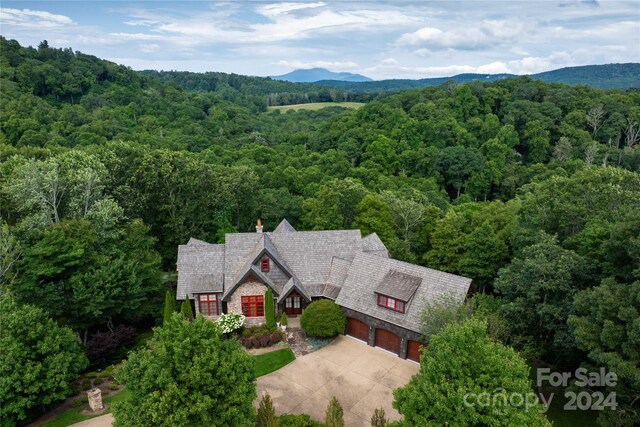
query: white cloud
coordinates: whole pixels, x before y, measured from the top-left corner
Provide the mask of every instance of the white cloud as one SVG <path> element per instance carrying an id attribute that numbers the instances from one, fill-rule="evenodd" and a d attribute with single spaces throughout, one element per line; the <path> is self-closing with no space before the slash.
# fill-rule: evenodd
<path id="1" fill-rule="evenodd" d="M 426 48 L 422 48 L 415 50 L 413 53 L 421 57 L 427 57 L 431 56 L 433 52 L 430 50 Z"/>
<path id="2" fill-rule="evenodd" d="M 294 11 L 312 8 L 316 8 L 328 5 L 323 2 L 317 2 L 315 3 L 277 3 L 265 5 L 257 8 L 256 11 L 264 16 L 273 17 Z"/>
<path id="3" fill-rule="evenodd" d="M 352 70 L 358 67 L 358 64 L 350 61 L 343 62 L 337 61 L 334 62 L 330 61 L 314 61 L 310 62 L 296 61 L 281 60 L 275 64 L 284 67 L 298 69 L 321 68 L 327 68 L 333 71 Z"/>
<path id="4" fill-rule="evenodd" d="M 425 46 L 432 49 L 447 49 L 470 50 L 489 47 L 491 45 L 497 45 L 522 36 L 522 34 L 530 30 L 528 26 L 516 20 L 482 20 L 479 25 L 468 26 L 463 23 L 457 23 L 446 30 L 434 27 L 424 27 L 412 32 L 402 34 L 396 41 L 397 46 Z"/>
<path id="5" fill-rule="evenodd" d="M 74 24 L 73 20 L 66 16 L 54 14 L 44 11 L 25 9 L 0 8 L 0 21 L 5 25 L 9 25 L 17 27 L 30 28 L 45 28 L 60 27 Z"/>

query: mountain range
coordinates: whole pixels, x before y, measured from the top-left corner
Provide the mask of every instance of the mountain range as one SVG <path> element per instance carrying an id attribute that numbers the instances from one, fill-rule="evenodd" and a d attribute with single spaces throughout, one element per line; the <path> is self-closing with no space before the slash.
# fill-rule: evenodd
<path id="1" fill-rule="evenodd" d="M 418 79 L 391 79 L 374 81 L 366 76 L 350 73 L 335 73 L 322 68 L 314 68 L 312 69 L 301 69 L 279 76 L 272 76 L 271 79 L 299 82 L 312 83 L 360 92 L 376 92 L 405 90 L 438 85 L 450 80 L 460 83 L 465 83 L 475 81 L 491 82 L 497 80 L 519 76 L 514 74 L 476 74 L 468 73 L 445 77 Z M 528 75 L 531 79 L 544 81 L 550 83 L 561 83 L 575 85 L 581 84 L 603 89 L 622 88 L 640 88 L 640 64 L 635 63 L 592 65 L 562 68 L 550 71 Z"/>
<path id="2" fill-rule="evenodd" d="M 373 81 L 371 78 L 358 74 L 346 72 L 333 72 L 324 68 L 312 68 L 308 69 L 298 69 L 283 75 L 273 76 L 269 76 L 273 79 L 278 80 L 283 80 L 296 83 L 313 83 L 313 82 L 329 80 L 351 82 L 366 82 Z"/>

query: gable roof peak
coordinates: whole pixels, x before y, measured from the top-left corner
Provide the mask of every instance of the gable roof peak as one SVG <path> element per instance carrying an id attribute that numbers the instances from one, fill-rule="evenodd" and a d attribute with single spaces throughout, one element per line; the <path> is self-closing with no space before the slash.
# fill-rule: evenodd
<path id="1" fill-rule="evenodd" d="M 286 218 L 284 218 L 275 229 L 273 232 L 275 233 L 279 233 L 296 232 L 295 228 L 288 222 Z"/>

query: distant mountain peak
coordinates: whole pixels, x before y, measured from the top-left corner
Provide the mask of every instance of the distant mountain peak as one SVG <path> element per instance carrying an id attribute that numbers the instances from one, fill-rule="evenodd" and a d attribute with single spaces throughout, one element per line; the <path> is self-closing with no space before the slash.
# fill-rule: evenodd
<path id="1" fill-rule="evenodd" d="M 372 81 L 372 79 L 363 75 L 346 72 L 333 72 L 324 68 L 318 68 L 302 69 L 298 69 L 283 75 L 273 76 L 269 76 L 273 79 L 299 83 L 311 83 L 323 80 L 330 80 L 352 82 L 361 82 Z"/>

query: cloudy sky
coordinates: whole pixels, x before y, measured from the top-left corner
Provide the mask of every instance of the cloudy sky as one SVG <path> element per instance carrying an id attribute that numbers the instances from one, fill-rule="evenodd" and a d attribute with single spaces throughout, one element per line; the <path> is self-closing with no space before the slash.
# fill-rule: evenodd
<path id="1" fill-rule="evenodd" d="M 336 71 L 358 72 L 375 79 L 392 78 L 416 78 L 446 76 L 467 72 L 528 74 L 568 66 L 617 62 L 640 62 L 640 2 L 555 0 L 531 1 L 369 1 L 326 1 L 300 2 L 250 1 L 207 2 L 131 1 L 3 1 L 0 10 L 0 33 L 25 45 L 37 45 L 43 38 L 55 47 L 69 47 L 138 69 L 151 69 L 232 72 L 251 75 L 276 75 L 300 68 L 323 67 Z"/>

